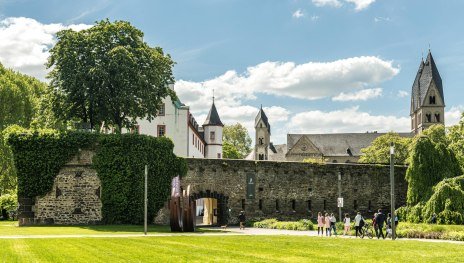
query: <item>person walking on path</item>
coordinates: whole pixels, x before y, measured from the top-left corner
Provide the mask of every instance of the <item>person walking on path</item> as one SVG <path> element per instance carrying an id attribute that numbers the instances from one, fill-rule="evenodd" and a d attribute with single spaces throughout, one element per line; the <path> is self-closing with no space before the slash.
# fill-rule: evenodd
<path id="1" fill-rule="evenodd" d="M 240 230 L 245 229 L 245 224 L 244 226 L 246 219 L 244 211 L 241 211 L 238 217 L 240 224 Z"/>
<path id="2" fill-rule="evenodd" d="M 362 232 L 361 234 L 361 230 L 362 224 L 361 226 L 361 221 L 364 221 L 362 217 L 360 212 L 359 211 L 354 219 L 355 223 L 355 236 L 358 237 L 358 233 L 361 237 Z"/>
<path id="3" fill-rule="evenodd" d="M 335 235 L 336 236 L 337 236 L 336 227 L 336 218 L 333 213 L 331 213 L 330 218 L 330 226 L 331 232 L 332 230 Z"/>
<path id="4" fill-rule="evenodd" d="M 351 225 L 350 218 L 347 212 L 345 215 L 344 221 L 343 219 L 344 225 L 344 235 L 343 233 L 344 237 L 347 233 L 349 233 Z"/>
<path id="5" fill-rule="evenodd" d="M 384 214 L 383 214 L 381 209 L 379 209 L 376 217 L 375 218 L 376 225 L 378 226 L 378 232 L 379 232 L 377 236 L 378 240 L 379 239 L 381 235 L 384 240 L 385 238 L 385 236 L 383 232 L 383 227 L 386 219 Z"/>
<path id="6" fill-rule="evenodd" d="M 326 235 L 327 236 L 331 236 L 331 235 L 330 218 L 328 213 L 325 213 L 324 222 L 325 229 Z"/>
<path id="7" fill-rule="evenodd" d="M 378 225 L 376 223 L 376 218 L 378 213 L 374 213 L 374 215 L 372 219 L 372 225 L 374 229 L 376 237 L 377 235 L 378 237 Z"/>
<path id="8" fill-rule="evenodd" d="M 317 222 L 318 224 L 318 237 L 320 232 L 321 234 L 322 237 L 324 233 L 324 231 L 323 233 L 324 221 L 324 217 L 323 217 L 321 212 L 318 212 Z"/>
<path id="9" fill-rule="evenodd" d="M 386 233 L 387 237 L 391 236 L 392 234 L 392 222 L 391 213 L 388 213 L 386 221 Z"/>

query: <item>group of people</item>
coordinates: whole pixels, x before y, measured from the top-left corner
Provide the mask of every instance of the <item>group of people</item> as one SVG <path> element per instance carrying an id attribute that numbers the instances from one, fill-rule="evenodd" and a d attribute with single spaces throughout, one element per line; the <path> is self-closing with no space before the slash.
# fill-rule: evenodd
<path id="1" fill-rule="evenodd" d="M 387 234 L 391 234 L 392 224 L 392 220 L 390 212 L 386 217 L 381 208 L 375 213 L 372 219 L 372 225 L 375 231 L 376 237 L 379 239 L 381 236 L 384 240 L 386 236 L 383 231 L 385 226 Z M 317 222 L 318 226 L 318 235 L 324 236 L 324 231 L 326 236 L 331 236 L 332 234 L 337 235 L 336 228 L 336 218 L 332 212 L 330 215 L 326 212 L 324 216 L 321 212 L 318 212 Z M 360 236 L 361 237 L 363 233 L 363 228 L 366 222 L 359 211 L 354 219 L 355 233 L 356 237 Z M 344 229 L 343 236 L 350 232 L 351 226 L 351 220 L 349 214 L 345 214 L 343 220 Z M 398 224 L 398 218 L 396 215 L 393 221 L 396 227 Z"/>

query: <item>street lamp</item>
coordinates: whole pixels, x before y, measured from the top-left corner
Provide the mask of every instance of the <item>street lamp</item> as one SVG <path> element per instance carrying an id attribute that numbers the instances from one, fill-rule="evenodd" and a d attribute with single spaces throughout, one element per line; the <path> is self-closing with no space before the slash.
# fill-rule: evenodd
<path id="1" fill-rule="evenodd" d="M 391 141 L 390 148 L 390 175 L 391 195 L 391 219 L 392 235 L 392 239 L 393 241 L 396 237 L 395 215 L 395 204 L 394 185 L 394 150 L 395 150 L 393 141 L 392 143 Z"/>

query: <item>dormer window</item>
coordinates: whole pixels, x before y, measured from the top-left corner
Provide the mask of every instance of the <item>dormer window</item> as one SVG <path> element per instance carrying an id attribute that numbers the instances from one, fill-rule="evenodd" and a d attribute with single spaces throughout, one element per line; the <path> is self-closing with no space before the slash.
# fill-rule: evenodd
<path id="1" fill-rule="evenodd" d="M 429 104 L 434 105 L 436 104 L 435 96 L 429 96 Z"/>

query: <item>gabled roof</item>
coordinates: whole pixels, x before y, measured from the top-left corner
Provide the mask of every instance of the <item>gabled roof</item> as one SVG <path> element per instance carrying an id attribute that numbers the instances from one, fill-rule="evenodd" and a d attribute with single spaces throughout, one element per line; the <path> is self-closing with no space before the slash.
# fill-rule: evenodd
<path id="1" fill-rule="evenodd" d="M 261 120 L 262 120 L 266 127 L 269 133 L 270 133 L 270 125 L 268 121 L 268 119 L 261 106 L 260 110 L 255 118 L 255 128 L 257 128 L 260 121 Z"/>
<path id="2" fill-rule="evenodd" d="M 426 96 L 432 82 L 432 80 L 437 88 L 440 95 L 442 101 L 444 102 L 444 96 L 442 84 L 442 80 L 439 73 L 430 50 L 429 51 L 426 61 L 421 61 L 415 80 L 412 87 L 411 100 L 411 114 L 423 105 Z"/>
<path id="3" fill-rule="evenodd" d="M 213 99 L 213 103 L 212 106 L 210 110 L 203 126 L 224 126 L 224 125 L 221 121 L 219 115 L 217 111 Z"/>
<path id="4" fill-rule="evenodd" d="M 287 134 L 287 143 L 288 151 L 289 153 L 292 149 L 302 137 L 305 137 L 311 141 L 324 156 L 350 156 L 350 152 L 354 156 L 361 156 L 361 149 L 370 146 L 373 140 L 386 133 L 340 133 L 338 134 Z M 412 137 L 412 133 L 398 133 L 402 137 Z"/>

